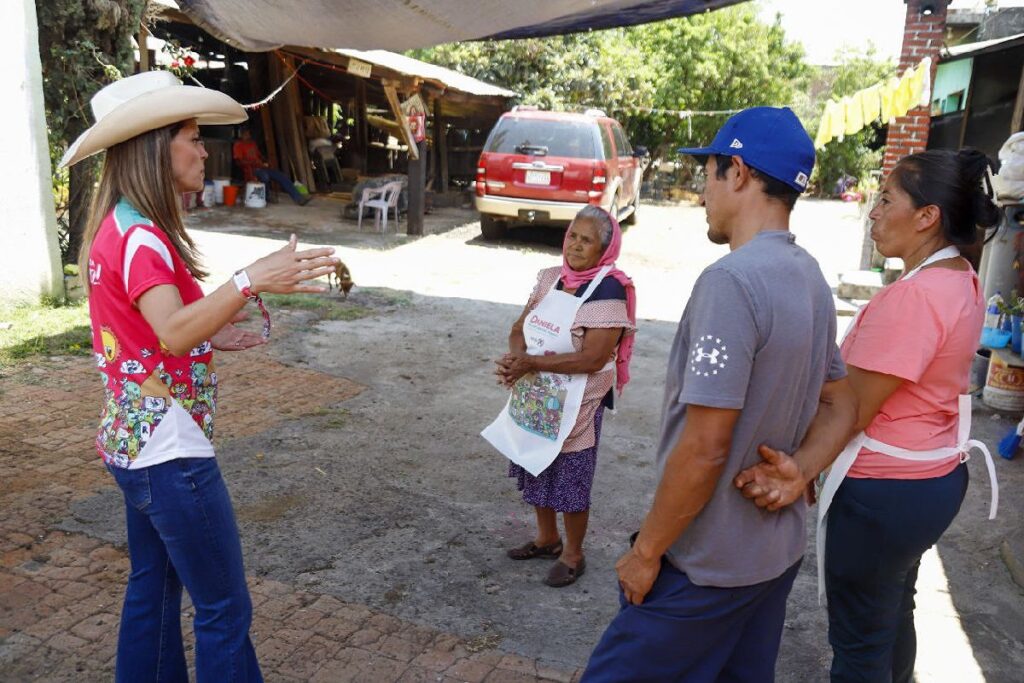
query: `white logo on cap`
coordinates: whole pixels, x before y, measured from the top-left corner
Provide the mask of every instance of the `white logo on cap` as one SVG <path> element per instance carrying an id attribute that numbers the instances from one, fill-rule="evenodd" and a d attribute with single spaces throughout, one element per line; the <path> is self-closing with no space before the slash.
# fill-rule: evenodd
<path id="1" fill-rule="evenodd" d="M 733 139 L 733 140 L 730 145 L 730 148 L 740 149 L 744 148 L 742 142 L 738 139 Z"/>
<path id="2" fill-rule="evenodd" d="M 808 183 L 808 177 L 804 172 L 799 172 L 795 179 L 795 183 L 802 187 L 806 187 Z"/>

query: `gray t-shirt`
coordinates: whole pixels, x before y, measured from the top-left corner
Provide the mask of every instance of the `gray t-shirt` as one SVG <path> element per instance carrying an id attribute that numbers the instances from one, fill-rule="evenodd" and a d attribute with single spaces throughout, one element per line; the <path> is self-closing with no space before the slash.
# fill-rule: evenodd
<path id="1" fill-rule="evenodd" d="M 836 345 L 836 319 L 832 293 L 815 261 L 787 231 L 765 231 L 707 268 L 698 279 L 680 322 L 669 360 L 657 463 L 659 477 L 684 428 L 688 404 L 740 410 L 726 466 L 710 501 L 668 551 L 668 558 L 697 585 L 728 587 L 751 585 L 778 577 L 804 554 L 806 505 L 802 500 L 778 512 L 765 512 L 743 497 L 731 481 L 742 470 L 762 460 L 756 450 L 761 443 L 792 453 L 802 440 L 816 412 L 823 382 L 842 378 L 847 374 Z"/>

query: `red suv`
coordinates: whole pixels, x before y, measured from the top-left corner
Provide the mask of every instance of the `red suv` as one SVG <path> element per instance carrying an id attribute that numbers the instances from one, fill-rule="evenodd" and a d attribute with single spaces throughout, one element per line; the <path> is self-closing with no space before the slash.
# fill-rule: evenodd
<path id="1" fill-rule="evenodd" d="M 648 152 L 642 147 L 632 149 L 620 124 L 599 110 L 589 110 L 583 114 L 546 111 L 520 106 L 502 115 L 487 139 L 477 167 L 475 204 L 480 213 L 481 231 L 486 239 L 499 238 L 512 223 L 552 223 L 565 225 L 587 204 L 602 206 L 627 224 L 635 221 L 643 170 Z"/>

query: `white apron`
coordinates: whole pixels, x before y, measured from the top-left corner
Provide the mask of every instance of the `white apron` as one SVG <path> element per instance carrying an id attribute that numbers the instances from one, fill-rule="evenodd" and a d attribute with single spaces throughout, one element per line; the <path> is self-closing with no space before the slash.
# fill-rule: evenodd
<path id="1" fill-rule="evenodd" d="M 577 420 L 582 402 L 588 374 L 527 373 L 514 384 L 505 408 L 493 422 L 481 432 L 482 436 L 511 461 L 537 477 L 554 461 Z M 528 313 L 522 325 L 528 355 L 574 353 L 571 330 L 578 311 L 611 269 L 607 266 L 602 268 L 579 297 L 557 289 L 558 279 L 535 308 Z M 614 367 L 613 363 L 604 368 Z"/>
<path id="2" fill-rule="evenodd" d="M 872 439 L 862 431 L 850 441 L 831 466 L 819 496 L 816 538 L 819 604 L 823 604 L 825 597 L 825 560 L 827 513 L 837 491 L 863 447 L 892 457 L 917 461 L 940 461 L 959 455 L 961 463 L 967 461 L 970 450 L 976 448 L 984 454 L 991 485 L 990 520 L 995 518 L 998 505 L 998 484 L 993 459 L 986 445 L 978 440 L 970 439 L 971 419 L 971 394 L 961 394 L 958 399 L 958 429 L 957 444 L 953 446 L 921 451 L 915 451 L 894 446 Z M 960 255 L 956 247 L 947 247 L 932 255 L 901 279 L 909 279 L 925 266 L 931 263 Z M 844 339 L 854 327 L 861 314 L 862 306 L 844 335 Z"/>

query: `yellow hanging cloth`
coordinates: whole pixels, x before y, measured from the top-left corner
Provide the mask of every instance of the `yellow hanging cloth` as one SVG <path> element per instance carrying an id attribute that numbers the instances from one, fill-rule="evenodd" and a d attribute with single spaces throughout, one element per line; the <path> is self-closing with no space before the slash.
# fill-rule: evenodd
<path id="1" fill-rule="evenodd" d="M 862 106 L 861 99 L 856 95 L 843 97 L 843 105 L 845 112 L 844 120 L 845 122 L 844 135 L 853 135 L 863 129 L 864 125 L 863 111 Z"/>
<path id="2" fill-rule="evenodd" d="M 883 124 L 887 124 L 891 122 L 895 119 L 893 101 L 899 82 L 898 78 L 892 77 L 880 86 L 880 116 Z"/>
<path id="3" fill-rule="evenodd" d="M 880 95 L 881 89 L 881 85 L 874 85 L 860 92 L 863 111 L 864 124 L 867 125 L 873 122 L 879 118 L 881 113 L 881 99 Z"/>
<path id="4" fill-rule="evenodd" d="M 831 108 L 832 112 L 830 120 L 830 139 L 842 139 L 845 128 L 845 110 L 841 103 L 837 101 L 830 101 L 826 106 Z"/>
<path id="5" fill-rule="evenodd" d="M 832 139 L 831 133 L 833 110 L 832 101 L 828 101 L 824 109 L 814 143 L 816 149 L 820 149 L 826 146 Z"/>
<path id="6" fill-rule="evenodd" d="M 900 79 L 893 98 L 893 117 L 898 118 L 904 116 L 916 103 L 916 99 L 920 92 L 914 90 L 915 71 L 909 67 Z"/>

